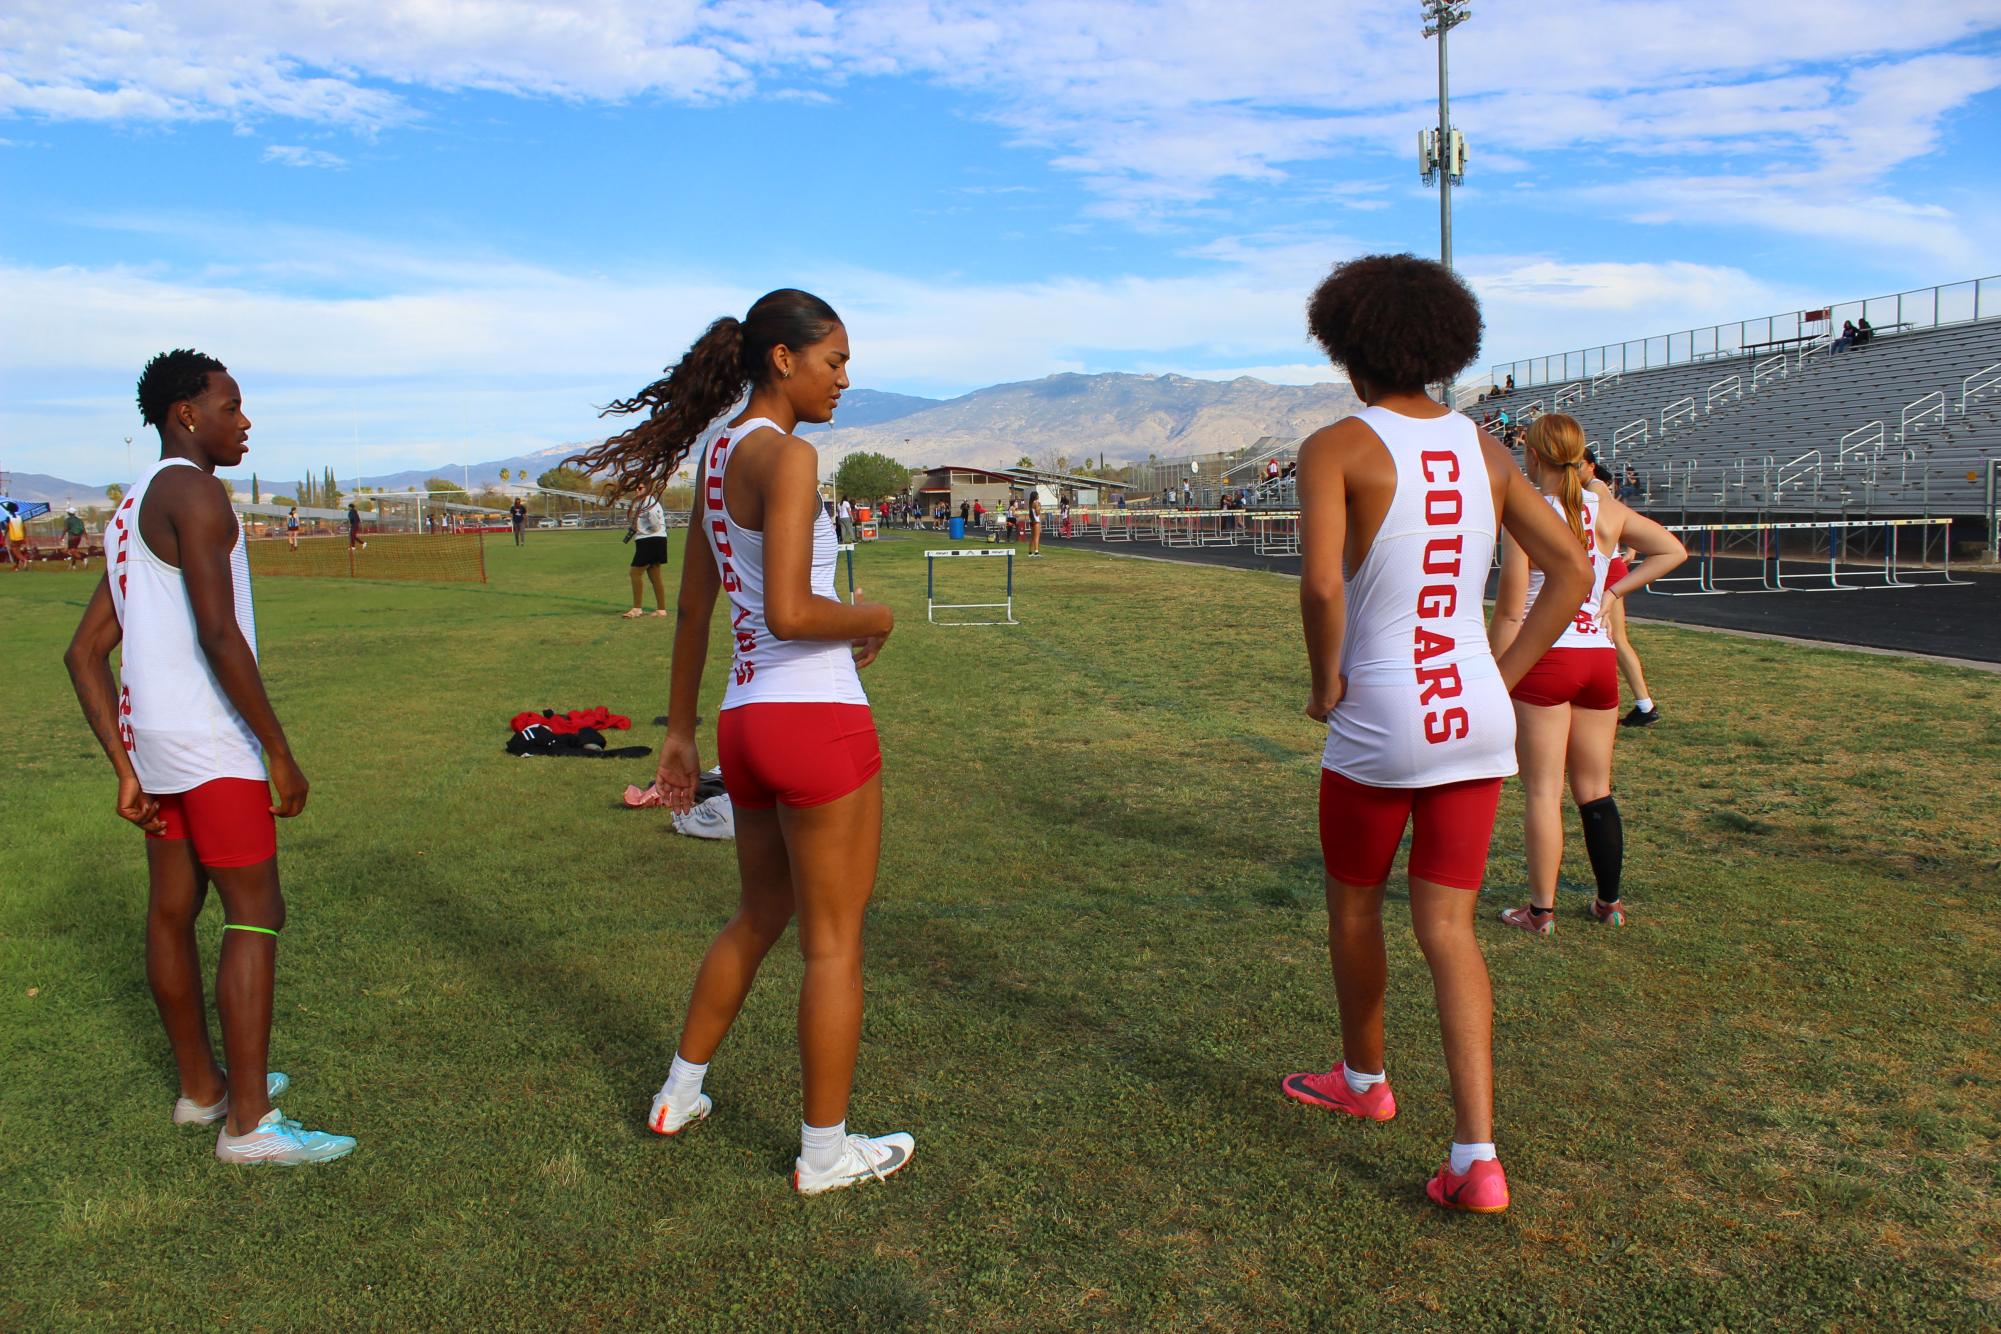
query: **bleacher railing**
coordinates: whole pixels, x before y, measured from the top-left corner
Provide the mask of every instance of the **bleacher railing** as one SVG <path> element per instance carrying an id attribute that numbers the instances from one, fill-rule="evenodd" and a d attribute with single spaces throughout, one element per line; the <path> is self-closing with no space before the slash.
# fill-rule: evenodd
<path id="1" fill-rule="evenodd" d="M 1824 338 L 1845 321 L 1866 317 L 1878 331 L 1931 328 L 2001 317 L 2001 276 L 1989 276 L 1946 285 L 1830 304 L 1824 318 L 1809 319 L 1804 310 L 1493 365 L 1491 382 L 1503 383 L 1512 375 L 1518 392 L 1537 385 L 1563 384 L 1580 379 L 1596 380 L 1611 372 L 1629 372 L 1739 355 Z"/>
<path id="2" fill-rule="evenodd" d="M 1959 403 L 1959 412 L 1962 417 L 1966 413 L 1969 403 L 2001 387 L 2001 363 L 1994 363 L 1963 379 Z"/>

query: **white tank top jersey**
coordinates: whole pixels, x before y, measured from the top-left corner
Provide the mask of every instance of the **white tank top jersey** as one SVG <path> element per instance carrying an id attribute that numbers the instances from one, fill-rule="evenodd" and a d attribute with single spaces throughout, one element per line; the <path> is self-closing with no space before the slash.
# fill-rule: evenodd
<path id="1" fill-rule="evenodd" d="M 1608 556 L 1600 550 L 1596 534 L 1600 496 L 1587 489 L 1583 494 L 1583 511 L 1581 518 L 1592 571 L 1592 583 L 1589 595 L 1555 642 L 1552 648 L 1596 648 L 1613 651 L 1617 648 L 1603 629 L 1598 618 L 1610 563 Z M 1544 572 L 1531 567 L 1525 607 L 1532 607 L 1544 584 Z M 1561 497 L 1545 496 L 1546 500 L 1563 516 Z"/>
<path id="2" fill-rule="evenodd" d="M 1498 533 L 1490 480 L 1476 425 L 1460 413 L 1420 420 L 1371 406 L 1356 414 L 1379 438 L 1396 466 L 1395 497 L 1359 569 L 1346 574 L 1346 614 L 1341 670 L 1348 682 L 1342 701 L 1331 714 L 1322 766 L 1365 786 L 1414 789 L 1516 773 L 1514 712 L 1489 646 L 1481 603 Z"/>
<path id="3" fill-rule="evenodd" d="M 779 428 L 768 418 L 754 418 L 734 427 L 724 427 L 707 446 L 702 507 L 711 546 L 732 611 L 733 670 L 721 708 L 728 709 L 754 703 L 819 702 L 867 705 L 867 701 L 847 642 L 777 639 L 766 622 L 763 533 L 745 530 L 730 516 L 724 498 L 724 483 L 733 444 L 761 427 Z M 823 505 L 815 505 L 809 588 L 813 595 L 838 601 L 835 582 L 838 539 Z"/>
<path id="4" fill-rule="evenodd" d="M 218 778 L 266 779 L 260 743 L 220 686 L 197 639 L 194 617 L 181 570 L 150 552 L 139 530 L 138 513 L 153 480 L 171 466 L 197 467 L 189 459 L 162 459 L 139 478 L 116 511 L 108 530 L 110 592 L 122 631 L 120 734 L 144 790 L 151 795 L 179 794 Z M 235 619 L 254 657 L 257 646 L 245 540 L 240 523 L 230 558 Z"/>

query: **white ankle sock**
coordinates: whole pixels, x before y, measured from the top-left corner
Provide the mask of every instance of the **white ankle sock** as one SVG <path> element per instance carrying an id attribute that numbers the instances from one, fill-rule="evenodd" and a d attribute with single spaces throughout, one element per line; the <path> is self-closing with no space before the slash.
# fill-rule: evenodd
<path id="1" fill-rule="evenodd" d="M 838 1162 L 845 1143 L 846 1130 L 845 1121 L 826 1127 L 816 1127 L 802 1122 L 801 1140 L 802 1144 L 801 1158 L 809 1169 L 816 1171 L 829 1171 Z"/>
<path id="2" fill-rule="evenodd" d="M 697 1064 L 686 1061 L 677 1053 L 673 1059 L 667 1082 L 667 1097 L 677 1107 L 685 1107 L 699 1095 L 708 1067 L 707 1063 Z"/>
<path id="3" fill-rule="evenodd" d="M 1651 712 L 1653 709 L 1653 702 L 1650 697 L 1637 698 L 1634 705 L 1642 712 Z"/>
<path id="4" fill-rule="evenodd" d="M 1365 1093 L 1374 1086 L 1386 1081 L 1386 1071 L 1373 1074 L 1365 1074 L 1349 1066 L 1344 1062 L 1342 1069 L 1349 1092 L 1358 1096 Z"/>
<path id="5" fill-rule="evenodd" d="M 1451 1143 L 1449 1168 L 1453 1175 L 1464 1175 L 1474 1162 L 1496 1159 L 1495 1145 L 1491 1142 L 1464 1144 L 1455 1141 Z"/>

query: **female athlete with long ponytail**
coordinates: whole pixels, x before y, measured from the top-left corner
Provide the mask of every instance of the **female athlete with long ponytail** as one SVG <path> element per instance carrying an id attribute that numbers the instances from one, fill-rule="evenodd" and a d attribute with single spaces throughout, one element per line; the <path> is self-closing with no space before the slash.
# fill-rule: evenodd
<path id="1" fill-rule="evenodd" d="M 679 595 L 668 716 L 657 781 L 672 809 L 690 810 L 700 767 L 693 725 L 713 613 L 719 594 L 728 595 L 734 662 L 717 724 L 717 751 L 734 808 L 741 902 L 701 964 L 670 1073 L 651 1104 L 649 1128 L 671 1136 L 714 1109 L 701 1083 L 766 954 L 796 915 L 805 967 L 798 1012 L 805 1114 L 792 1184 L 805 1195 L 884 1178 L 908 1164 L 915 1148 L 911 1135 L 849 1135 L 845 1124 L 861 1031 L 862 916 L 875 882 L 883 813 L 878 740 L 857 670 L 873 661 L 894 626 L 889 607 L 860 597 L 844 605 L 834 590 L 837 538 L 818 496 L 818 452 L 793 432 L 800 422 L 828 422 L 848 381 L 847 332 L 828 303 L 802 291 L 781 288 L 757 300 L 743 319 L 717 319 L 666 377 L 606 411 L 648 413 L 645 421 L 583 456 L 582 463 L 634 492 L 672 476 L 699 437 L 704 437 Z M 749 401 L 716 432 L 707 429 L 747 392 Z"/>
<path id="2" fill-rule="evenodd" d="M 1615 647 L 1602 622 L 1603 610 L 1676 567 L 1687 557 L 1684 546 L 1662 526 L 1587 485 L 1591 475 L 1582 426 L 1565 414 L 1538 416 L 1525 432 L 1525 467 L 1529 480 L 1562 517 L 1590 560 L 1593 576 L 1591 592 L 1556 642 L 1511 692 L 1517 718 L 1516 745 L 1523 785 L 1525 854 L 1528 866 L 1530 903 L 1501 913 L 1504 922 L 1538 934 L 1553 934 L 1555 892 L 1563 845 L 1561 796 L 1567 769 L 1597 887 L 1590 915 L 1604 925 L 1626 924 L 1620 886 L 1623 864 L 1623 825 L 1612 791 L 1612 763 L 1619 699 Z M 1544 586 L 1542 569 L 1517 543 L 1505 541 L 1490 638 L 1497 655 L 1515 641 Z M 1635 550 L 1641 562 L 1608 584 L 1610 559 L 1624 545 Z"/>

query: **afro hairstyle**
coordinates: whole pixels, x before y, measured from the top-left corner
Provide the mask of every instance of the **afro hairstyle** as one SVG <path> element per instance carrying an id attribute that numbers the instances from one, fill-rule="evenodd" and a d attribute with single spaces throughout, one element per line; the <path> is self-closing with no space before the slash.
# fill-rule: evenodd
<path id="1" fill-rule="evenodd" d="M 1333 361 L 1377 392 L 1421 392 L 1429 384 L 1446 382 L 1478 356 L 1484 326 L 1476 299 L 1457 275 L 1441 264 L 1406 254 L 1362 256 L 1337 266 L 1312 294 L 1307 307 L 1309 331 Z"/>
<path id="2" fill-rule="evenodd" d="M 174 403 L 197 398 L 206 390 L 209 373 L 227 373 L 227 367 L 218 360 L 192 349 L 177 349 L 154 356 L 146 365 L 138 382 L 137 399 L 143 423 L 157 428 L 165 423 L 168 411 Z"/>

